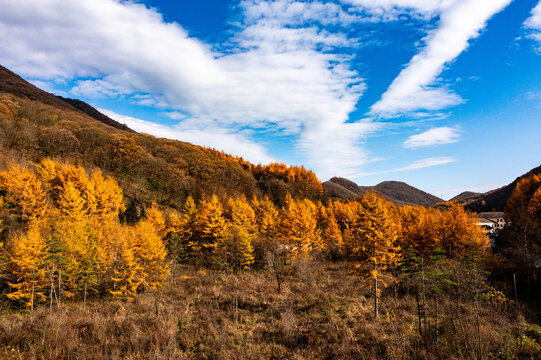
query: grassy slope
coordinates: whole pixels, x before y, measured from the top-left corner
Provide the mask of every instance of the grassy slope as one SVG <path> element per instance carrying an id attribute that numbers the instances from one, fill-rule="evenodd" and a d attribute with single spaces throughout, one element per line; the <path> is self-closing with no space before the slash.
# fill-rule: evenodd
<path id="1" fill-rule="evenodd" d="M 54 308 L 52 312 L 45 305 L 30 315 L 21 315 L 5 310 L 0 316 L 0 357 L 8 359 L 122 359 L 394 359 L 415 358 L 440 359 L 471 359 L 476 357 L 477 341 L 473 303 L 456 303 L 444 297 L 440 304 L 440 330 L 438 346 L 432 343 L 422 347 L 415 333 L 417 325 L 415 298 L 402 294 L 396 302 L 390 290 L 383 300 L 394 311 L 388 312 L 385 304 L 379 320 L 373 321 L 372 298 L 367 298 L 358 278 L 348 274 L 348 264 L 302 262 L 288 269 L 282 293 L 277 293 L 274 279 L 269 272 L 249 272 L 227 273 L 210 270 L 197 270 L 191 267 L 179 268 L 175 286 L 164 289 L 156 303 L 153 294 L 142 294 L 133 304 L 116 301 L 95 301 L 83 309 L 81 304 L 68 304 L 59 310 Z M 541 330 L 526 324 L 514 315 L 514 310 L 496 306 L 483 306 L 480 314 L 483 358 L 529 358 L 541 355 L 522 335 L 541 337 Z M 428 311 L 432 322 L 434 309 L 429 301 Z"/>

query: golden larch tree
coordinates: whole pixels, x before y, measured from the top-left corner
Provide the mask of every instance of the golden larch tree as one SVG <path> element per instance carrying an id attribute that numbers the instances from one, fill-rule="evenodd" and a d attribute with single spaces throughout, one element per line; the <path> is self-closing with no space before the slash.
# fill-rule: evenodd
<path id="1" fill-rule="evenodd" d="M 124 225 L 119 233 L 120 236 L 117 240 L 115 247 L 116 254 L 111 276 L 114 286 L 110 293 L 115 296 L 122 298 L 127 301 L 133 301 L 137 293 L 138 289 L 143 282 L 143 267 L 137 260 L 133 245 L 130 242 L 130 237 L 125 230 L 125 226 Z"/>
<path id="2" fill-rule="evenodd" d="M 279 235 L 282 239 L 288 253 L 290 260 L 294 259 L 300 256 L 307 256 L 311 249 L 319 247 L 320 243 L 320 234 L 317 228 L 316 206 L 311 201 L 306 199 L 302 200 L 298 200 L 292 199 L 291 195 L 287 193 L 284 207 L 280 210 Z"/>
<path id="3" fill-rule="evenodd" d="M 92 175 L 90 182 L 90 187 L 93 192 L 93 198 L 95 203 L 93 209 L 93 214 L 97 216 L 99 219 L 106 220 L 110 220 L 118 216 L 119 211 L 123 208 L 122 200 L 123 198 L 122 192 L 117 182 L 111 178 L 105 178 L 100 170 L 96 170 Z"/>
<path id="4" fill-rule="evenodd" d="M 218 245 L 226 238 L 228 229 L 226 220 L 223 216 L 223 208 L 216 195 L 213 195 L 210 200 L 203 201 L 200 205 L 198 214 L 197 229 L 197 236 L 189 243 L 189 247 L 196 253 L 202 253 L 207 255 L 214 252 Z"/>
<path id="5" fill-rule="evenodd" d="M 157 203 L 153 202 L 149 208 L 146 213 L 147 219 L 153 226 L 157 234 L 163 239 L 167 236 L 167 228 L 165 218 L 162 211 L 158 207 Z"/>
<path id="6" fill-rule="evenodd" d="M 362 196 L 360 200 L 361 211 L 358 215 L 358 219 L 353 234 L 358 240 L 353 252 L 358 262 L 355 266 L 355 269 L 361 271 L 368 281 L 374 297 L 374 316 L 378 317 L 378 309 L 381 290 L 380 284 L 385 287 L 394 280 L 393 276 L 385 272 L 388 269 L 397 266 L 401 258 L 401 249 L 397 242 L 397 235 L 398 225 L 394 205 L 386 200 L 381 196 L 374 193 L 369 193 Z"/>
<path id="7" fill-rule="evenodd" d="M 26 234 L 14 238 L 9 257 L 10 263 L 16 282 L 9 284 L 12 289 L 6 296 L 10 299 L 18 301 L 23 301 L 25 305 L 33 309 L 36 298 L 41 301 L 46 301 L 45 293 L 48 283 L 46 279 L 47 260 L 47 240 L 42 236 L 38 223 L 33 223 Z"/>
<path id="8" fill-rule="evenodd" d="M 257 226 L 255 212 L 247 201 L 245 197 L 229 198 L 226 215 L 229 220 L 229 233 L 225 241 L 218 249 L 226 263 L 230 263 L 235 267 L 239 267 L 247 270 L 254 262 L 254 250 L 252 244 L 256 236 Z"/>
<path id="9" fill-rule="evenodd" d="M 8 171 L 0 172 L 0 194 L 3 193 L 5 202 L 10 206 L 11 213 L 24 222 L 36 220 L 45 213 L 46 203 L 45 192 L 43 191 L 41 182 L 37 179 L 35 175 L 26 168 L 18 166 L 12 166 Z"/>
<path id="10" fill-rule="evenodd" d="M 141 268 L 143 280 L 143 285 L 145 289 L 149 289 L 154 291 L 162 287 L 169 274 L 169 269 L 166 257 L 167 253 L 165 246 L 153 223 L 148 220 L 141 221 L 129 230 L 129 243 L 134 256 L 135 261 Z"/>

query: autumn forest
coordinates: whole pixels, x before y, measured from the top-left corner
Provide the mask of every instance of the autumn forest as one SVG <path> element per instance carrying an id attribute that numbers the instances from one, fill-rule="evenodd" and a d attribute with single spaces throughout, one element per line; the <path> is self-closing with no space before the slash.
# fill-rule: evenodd
<path id="1" fill-rule="evenodd" d="M 65 101 L 35 88 L 2 67 L 0 115 L 0 357 L 8 359 L 418 359 L 532 359 L 541 357 L 539 256 L 541 252 L 541 174 L 530 174 L 519 179 L 505 207 L 506 226 L 495 238 L 478 225 L 478 215 L 459 202 L 443 202 L 432 206 L 396 205 L 374 190 L 349 201 L 330 197 L 314 173 L 302 167 L 280 164 L 258 165 L 213 149 L 136 133 L 117 124 L 107 124 Z"/>

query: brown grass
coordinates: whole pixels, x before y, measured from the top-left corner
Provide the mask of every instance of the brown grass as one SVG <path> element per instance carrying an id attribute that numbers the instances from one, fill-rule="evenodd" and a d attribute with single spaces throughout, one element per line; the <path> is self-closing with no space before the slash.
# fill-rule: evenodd
<path id="1" fill-rule="evenodd" d="M 371 299 L 364 296 L 357 279 L 348 274 L 347 264 L 323 264 L 308 262 L 287 268 L 282 293 L 277 294 L 274 279 L 269 272 L 226 273 L 207 269 L 201 271 L 191 267 L 179 268 L 175 282 L 155 298 L 154 294 L 141 294 L 133 304 L 110 299 L 96 300 L 84 309 L 81 304 L 72 303 L 51 312 L 45 305 L 31 313 L 19 314 L 7 309 L 0 314 L 0 358 L 11 359 L 410 359 L 472 359 L 477 357 L 477 335 L 472 304 L 462 304 L 455 310 L 456 304 L 449 302 L 440 304 L 440 310 L 444 315 L 440 318 L 439 341 L 422 344 L 417 333 L 416 310 L 414 299 L 407 295 L 401 295 L 396 302 L 391 291 L 385 296 L 382 314 L 377 320 L 373 320 Z M 514 310 L 487 306 L 483 307 L 481 315 L 481 333 L 483 359 L 535 358 L 540 355 L 541 330 L 519 318 Z"/>

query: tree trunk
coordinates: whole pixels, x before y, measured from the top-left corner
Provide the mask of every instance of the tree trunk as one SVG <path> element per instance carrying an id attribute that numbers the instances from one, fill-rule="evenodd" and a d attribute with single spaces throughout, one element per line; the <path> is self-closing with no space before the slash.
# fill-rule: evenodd
<path id="1" fill-rule="evenodd" d="M 84 286 L 84 300 L 83 307 L 86 308 L 86 304 L 87 292 L 87 279 L 85 275 Z"/>
<path id="2" fill-rule="evenodd" d="M 422 325 L 421 318 L 421 309 L 420 304 L 419 293 L 420 292 L 416 291 L 416 298 L 418 314 L 418 320 L 419 334 L 422 339 L 423 337 Z"/>
<path id="3" fill-rule="evenodd" d="M 436 345 L 438 342 L 438 336 L 439 330 L 438 315 L 439 317 L 438 308 L 438 300 L 437 293 L 435 293 L 435 339 Z"/>
<path id="4" fill-rule="evenodd" d="M 50 293 L 50 312 L 52 312 L 53 301 L 54 287 L 54 264 L 53 267 L 50 273 L 51 288 Z"/>
<path id="5" fill-rule="evenodd" d="M 515 303 L 518 304 L 517 288 L 516 279 L 516 275 L 517 274 L 513 273 L 514 292 L 515 296 Z"/>
<path id="6" fill-rule="evenodd" d="M 479 307 L 478 300 L 476 300 L 476 305 L 477 309 L 476 318 L 477 331 L 478 343 L 478 359 L 481 360 L 482 358 L 481 339 L 480 328 L 479 311 Z"/>
<path id="7" fill-rule="evenodd" d="M 34 309 L 34 297 L 35 283 L 34 278 L 32 282 L 31 299 L 31 311 L 35 310 Z"/>
<path id="8" fill-rule="evenodd" d="M 61 268 L 59 268 L 58 272 L 59 276 L 58 287 L 58 306 L 60 306 L 61 291 L 62 279 L 61 272 Z"/>
<path id="9" fill-rule="evenodd" d="M 422 258 L 421 266 L 422 276 L 422 301 L 423 311 L 424 331 L 424 335 L 426 338 L 427 334 L 427 324 L 426 303 L 426 294 L 425 283 L 424 262 L 424 258 Z"/>
<path id="10" fill-rule="evenodd" d="M 374 279 L 374 315 L 376 319 L 378 316 L 378 282 L 377 267 L 377 263 L 375 257 L 375 242 L 373 242 L 373 255 L 372 253 L 373 259 L 373 269 L 375 274 Z"/>

